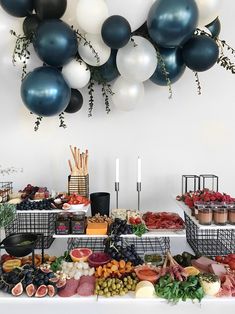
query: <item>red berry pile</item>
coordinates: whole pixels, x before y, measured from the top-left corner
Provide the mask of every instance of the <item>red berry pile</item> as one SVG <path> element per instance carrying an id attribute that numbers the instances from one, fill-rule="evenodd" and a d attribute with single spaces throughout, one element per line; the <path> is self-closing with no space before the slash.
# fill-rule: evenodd
<path id="1" fill-rule="evenodd" d="M 211 191 L 209 189 L 205 189 L 201 191 L 191 192 L 186 193 L 181 196 L 177 196 L 177 200 L 182 201 L 190 208 L 192 209 L 194 206 L 195 202 L 204 202 L 208 203 L 211 202 L 215 202 L 226 203 L 227 204 L 235 202 L 235 198 L 232 198 L 230 195 L 223 193 Z"/>

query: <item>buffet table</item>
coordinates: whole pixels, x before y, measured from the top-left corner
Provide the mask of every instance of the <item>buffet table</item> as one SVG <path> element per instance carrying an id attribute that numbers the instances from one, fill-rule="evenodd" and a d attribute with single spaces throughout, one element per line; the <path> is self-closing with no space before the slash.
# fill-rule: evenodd
<path id="1" fill-rule="evenodd" d="M 59 314 L 79 312 L 85 312 L 89 314 L 93 313 L 100 314 L 110 313 L 114 314 L 135 312 L 137 314 L 145 313 L 152 314 L 157 312 L 160 313 L 174 314 L 179 313 L 202 314 L 219 313 L 223 311 L 227 314 L 234 314 L 235 300 L 232 298 L 221 298 L 217 299 L 208 297 L 202 300 L 201 304 L 197 303 L 192 303 L 191 301 L 181 302 L 175 305 L 166 304 L 168 303 L 164 300 L 158 298 L 149 300 L 145 299 L 135 299 L 131 296 L 121 297 L 114 297 L 109 299 L 92 297 L 86 298 L 79 297 L 65 298 L 66 299 L 57 297 L 53 298 L 46 298 L 38 299 L 34 298 L 20 297 L 13 299 L 12 297 L 5 294 L 0 294 L 0 305 L 1 313 L 5 312 L 23 314 L 40 314 L 44 312 L 47 313 L 55 313 Z"/>

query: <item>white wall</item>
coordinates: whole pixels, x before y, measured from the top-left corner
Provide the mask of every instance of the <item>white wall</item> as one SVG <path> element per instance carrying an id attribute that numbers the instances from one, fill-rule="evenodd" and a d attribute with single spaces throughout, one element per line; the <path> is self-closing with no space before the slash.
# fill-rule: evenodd
<path id="1" fill-rule="evenodd" d="M 0 93 L 1 97 L 0 126 L 1 141 L 0 152 L 0 164 L 7 166 L 23 167 L 25 173 L 3 178 L 13 180 L 16 189 L 22 188 L 28 183 L 47 186 L 56 190 L 65 190 L 67 185 L 68 166 L 66 161 L 70 157 L 69 144 L 75 145 L 83 149 L 88 148 L 90 152 L 90 191 L 109 191 L 113 193 L 112 201 L 114 205 L 114 195 L 115 157 L 120 157 L 120 181 L 120 207 L 135 207 L 137 198 L 136 191 L 136 179 L 137 155 L 141 156 L 143 163 L 143 177 L 142 208 L 147 209 L 174 209 L 174 203 L 170 201 L 171 197 L 180 191 L 181 174 L 207 173 L 211 172 L 219 175 L 221 179 L 221 190 L 235 195 L 234 177 L 235 169 L 234 157 L 235 151 L 234 141 L 235 131 L 235 106 L 234 77 L 217 65 L 211 70 L 200 75 L 203 92 L 203 96 L 197 96 L 193 73 L 188 71 L 180 81 L 173 86 L 174 99 L 169 102 L 167 89 L 156 86 L 151 83 L 146 83 L 146 95 L 144 101 L 135 111 L 127 113 L 116 111 L 113 107 L 110 115 L 106 115 L 101 96 L 98 93 L 93 118 L 87 118 L 88 107 L 86 94 L 84 90 L 85 102 L 82 112 L 71 116 L 66 116 L 68 129 L 64 130 L 57 127 L 58 123 L 57 118 L 45 119 L 38 134 L 33 131 L 34 120 L 23 106 L 19 93 L 20 85 L 20 71 L 11 66 L 10 59 L 12 42 L 6 31 L 6 47 L 0 51 Z M 223 28 L 221 38 L 225 38 L 235 48 L 234 27 L 234 16 L 235 4 L 233 0 L 222 2 L 221 19 Z M 5 13 L 0 10 L 1 17 Z"/>

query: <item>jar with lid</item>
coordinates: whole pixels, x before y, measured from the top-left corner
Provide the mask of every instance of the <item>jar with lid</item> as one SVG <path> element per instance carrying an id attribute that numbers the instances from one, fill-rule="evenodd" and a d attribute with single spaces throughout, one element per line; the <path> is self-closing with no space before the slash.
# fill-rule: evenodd
<path id="1" fill-rule="evenodd" d="M 228 216 L 228 212 L 227 208 L 223 207 L 216 207 L 214 208 L 213 209 L 213 219 L 215 224 L 218 225 L 223 226 L 227 224 Z"/>
<path id="2" fill-rule="evenodd" d="M 57 235 L 68 235 L 70 232 L 70 219 L 68 214 L 67 214 L 62 213 L 58 215 L 55 225 L 55 231 Z"/>
<path id="3" fill-rule="evenodd" d="M 212 223 L 212 209 L 209 207 L 203 207 L 199 209 L 198 210 L 198 219 L 200 224 L 203 225 L 211 225 Z"/>
<path id="4" fill-rule="evenodd" d="M 83 212 L 79 212 L 75 214 L 74 213 L 71 219 L 71 233 L 74 234 L 84 234 L 85 232 L 85 213 Z"/>

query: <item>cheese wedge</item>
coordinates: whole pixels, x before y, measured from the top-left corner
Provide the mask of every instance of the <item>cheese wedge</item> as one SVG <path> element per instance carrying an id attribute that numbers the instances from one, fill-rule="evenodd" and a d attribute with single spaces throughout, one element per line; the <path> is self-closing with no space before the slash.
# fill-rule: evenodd
<path id="1" fill-rule="evenodd" d="M 86 234 L 89 235 L 105 235 L 107 234 L 108 224 L 106 223 L 94 223 L 88 222 L 87 228 L 86 230 Z"/>
<path id="2" fill-rule="evenodd" d="M 154 285 L 148 281 L 142 281 L 138 283 L 136 287 L 135 296 L 137 298 L 153 298 L 155 296 L 155 292 Z"/>

